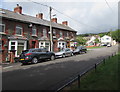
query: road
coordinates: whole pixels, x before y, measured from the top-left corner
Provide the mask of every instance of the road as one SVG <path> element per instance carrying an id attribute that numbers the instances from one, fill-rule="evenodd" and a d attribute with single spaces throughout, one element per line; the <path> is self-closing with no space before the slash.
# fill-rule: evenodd
<path id="1" fill-rule="evenodd" d="M 75 56 L 58 59 L 57 59 L 53 61 L 42 62 L 37 64 L 33 64 L 21 66 L 21 64 L 19 63 L 13 66 L 8 66 L 8 68 L 4 67 L 3 66 L 2 81 L 2 86 L 3 90 L 56 90 L 64 84 L 70 80 L 75 76 L 85 71 L 96 63 L 100 62 L 105 58 L 112 55 L 113 54 L 118 51 L 118 47 L 116 46 L 112 46 L 114 47 L 107 47 L 96 49 L 90 50 L 85 54 L 77 55 Z"/>

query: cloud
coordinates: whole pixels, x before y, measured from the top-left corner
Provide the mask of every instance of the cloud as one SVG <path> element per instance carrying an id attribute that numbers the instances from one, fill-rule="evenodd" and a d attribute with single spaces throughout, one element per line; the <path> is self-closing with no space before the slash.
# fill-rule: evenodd
<path id="1" fill-rule="evenodd" d="M 108 2 L 112 10 L 109 8 L 105 2 L 105 0 L 100 0 L 97 2 L 93 1 L 95 0 L 91 0 L 88 2 L 77 2 L 73 0 L 73 2 L 42 2 L 40 3 L 46 4 L 53 7 L 57 10 L 63 13 L 63 14 L 60 13 L 54 10 L 52 10 L 52 14 L 56 14 L 58 19 L 58 23 L 60 23 L 65 20 L 68 21 L 69 26 L 79 32 L 78 33 L 78 34 L 83 33 L 96 33 L 108 31 L 111 29 L 116 29 L 118 24 L 117 22 L 118 18 L 118 14 L 117 7 L 116 3 L 111 2 L 113 3 Z M 14 10 L 13 9 L 16 5 L 18 3 L 23 7 L 23 13 L 29 15 L 35 16 L 38 12 L 40 12 L 44 13 L 44 18 L 48 20 L 49 18 L 49 11 L 48 7 L 44 7 L 38 4 L 37 4 L 30 2 L 26 2 L 26 1 L 24 2 L 3 2 L 3 8 L 10 10 Z M 115 0 L 111 0 L 109 1 L 114 1 L 118 2 Z M 68 17 L 64 15 L 68 15 L 69 17 Z M 72 17 L 74 19 L 71 19 Z M 7 1 L 9 0 L 4 0 Z M 15 1 L 17 0 L 13 0 Z M 22 1 L 24 0 L 20 0 Z M 71 18 L 69 18 L 70 16 Z"/>

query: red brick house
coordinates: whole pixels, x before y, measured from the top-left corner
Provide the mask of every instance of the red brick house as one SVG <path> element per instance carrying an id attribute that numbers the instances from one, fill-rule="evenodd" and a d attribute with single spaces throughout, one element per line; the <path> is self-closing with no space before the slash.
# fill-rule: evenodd
<path id="1" fill-rule="evenodd" d="M 14 7 L 14 11 L 10 11 L 5 9 L 0 9 L 0 16 L 2 16 L 0 22 L 0 55 L 2 58 L 0 61 L 1 62 L 7 61 L 11 61 L 12 62 L 14 57 L 18 57 L 22 50 L 25 50 L 31 48 L 37 48 L 46 47 L 49 51 L 50 49 L 50 37 L 49 33 L 50 21 L 43 19 L 43 15 L 42 13 L 36 14 L 36 17 L 26 15 L 22 14 L 22 7 L 18 5 L 15 9 Z M 74 42 L 76 34 L 76 31 L 69 27 L 67 21 L 62 22 L 62 24 L 58 23 L 57 22 L 57 18 L 53 18 L 52 21 L 53 39 L 53 44 L 54 52 L 56 52 L 61 48 L 70 48 L 74 47 Z"/>

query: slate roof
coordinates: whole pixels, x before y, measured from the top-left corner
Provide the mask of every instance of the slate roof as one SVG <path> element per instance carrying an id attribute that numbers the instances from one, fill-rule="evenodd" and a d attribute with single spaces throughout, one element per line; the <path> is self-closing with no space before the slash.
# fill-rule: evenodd
<path id="1" fill-rule="evenodd" d="M 0 8 L 0 16 L 11 19 L 18 20 L 22 22 L 24 22 L 38 24 L 46 26 L 50 26 L 50 21 L 42 19 L 39 19 L 35 17 L 23 14 L 14 13 L 14 12 L 9 10 L 3 9 Z M 70 31 L 74 31 L 77 32 L 68 26 L 66 26 L 62 24 L 52 22 L 52 27 L 53 27 L 66 30 Z"/>

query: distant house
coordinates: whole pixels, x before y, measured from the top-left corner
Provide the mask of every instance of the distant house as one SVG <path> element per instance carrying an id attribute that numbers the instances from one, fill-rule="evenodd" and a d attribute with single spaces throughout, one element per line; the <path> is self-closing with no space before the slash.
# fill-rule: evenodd
<path id="1" fill-rule="evenodd" d="M 99 39 L 100 41 L 100 37 L 97 35 L 93 36 L 90 38 L 91 39 L 86 42 L 87 46 L 95 46 L 96 44 L 95 39 Z"/>
<path id="2" fill-rule="evenodd" d="M 101 37 L 101 45 L 105 45 L 109 44 L 114 45 L 116 44 L 116 41 L 112 39 L 113 38 L 107 35 L 103 35 L 105 36 Z"/>

